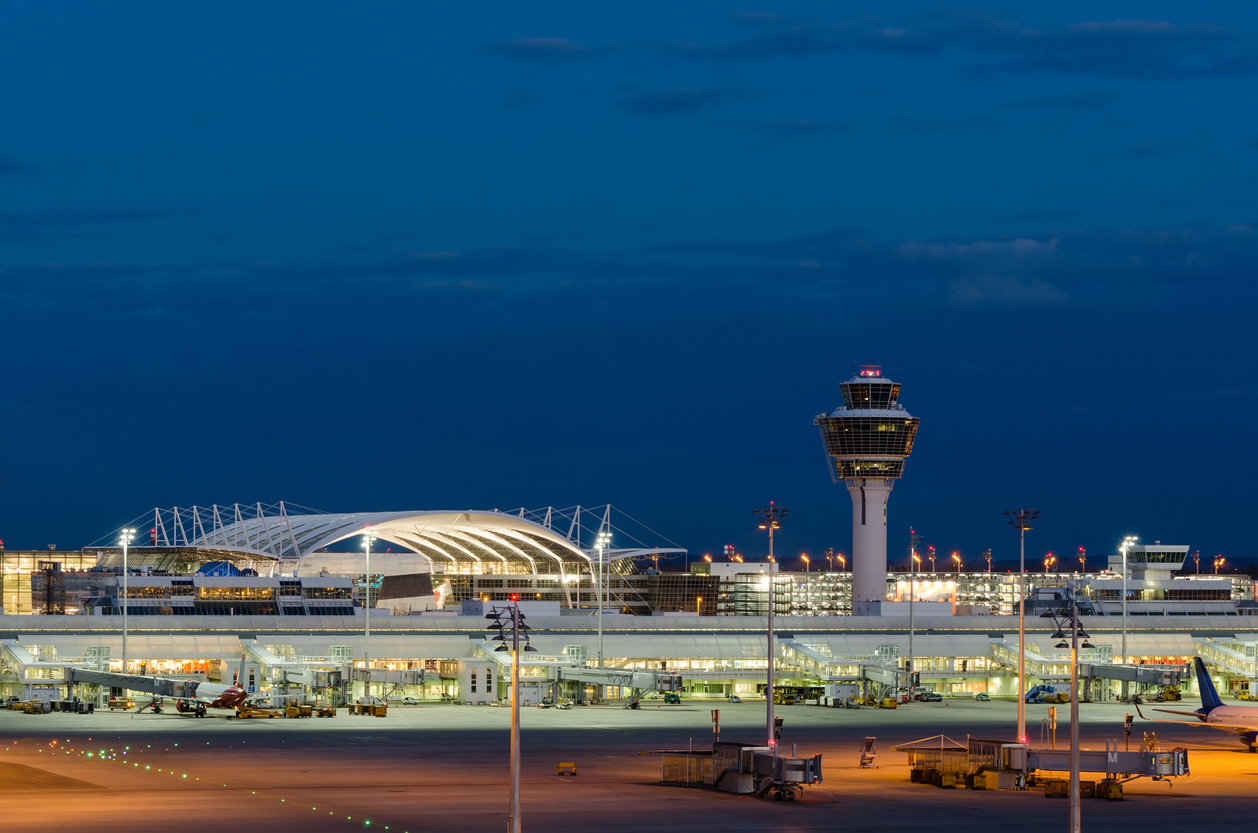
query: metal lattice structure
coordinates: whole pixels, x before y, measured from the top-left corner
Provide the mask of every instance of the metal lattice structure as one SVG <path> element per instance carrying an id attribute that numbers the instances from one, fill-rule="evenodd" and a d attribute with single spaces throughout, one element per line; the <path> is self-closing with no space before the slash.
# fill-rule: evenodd
<path id="1" fill-rule="evenodd" d="M 431 571 L 463 573 L 589 574 L 594 562 L 592 542 L 601 531 L 635 545 L 606 550 L 606 559 L 620 572 L 632 571 L 633 558 L 685 554 L 684 548 L 647 546 L 626 529 L 627 524 L 612 524 L 612 506 L 511 511 L 487 510 L 326 513 L 286 502 L 158 508 L 131 523 L 132 527 L 150 526 L 147 542 L 142 534 L 131 550 L 142 559 L 146 550 L 195 549 L 239 556 L 253 563 L 269 564 L 284 573 L 306 559 L 370 529 L 377 538 L 424 557 Z"/>

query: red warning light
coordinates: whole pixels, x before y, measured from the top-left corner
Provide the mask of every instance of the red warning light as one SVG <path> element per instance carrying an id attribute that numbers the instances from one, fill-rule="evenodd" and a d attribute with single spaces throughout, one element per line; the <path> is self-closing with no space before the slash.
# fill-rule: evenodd
<path id="1" fill-rule="evenodd" d="M 514 602 L 518 602 L 519 597 L 517 593 L 513 593 L 511 594 L 510 595 L 510 601 Z"/>

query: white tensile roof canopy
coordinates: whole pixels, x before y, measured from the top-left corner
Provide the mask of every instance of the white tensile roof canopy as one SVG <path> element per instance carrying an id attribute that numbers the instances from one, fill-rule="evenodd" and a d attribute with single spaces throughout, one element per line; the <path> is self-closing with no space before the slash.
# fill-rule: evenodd
<path id="1" fill-rule="evenodd" d="M 430 571 L 465 573 L 529 573 L 560 574 L 589 573 L 598 555 L 594 548 L 581 546 L 582 536 L 596 540 L 597 532 L 610 532 L 612 539 L 605 556 L 610 563 L 643 556 L 684 554 L 684 549 L 674 547 L 624 546 L 626 536 L 611 525 L 611 507 L 506 511 L 486 510 L 324 513 L 291 504 L 280 503 L 158 509 L 136 520 L 135 527 L 150 521 L 151 530 L 138 532 L 132 548 L 138 557 L 145 548 L 189 547 L 239 554 L 257 562 L 298 565 L 309 556 L 311 562 L 325 561 L 323 550 L 370 530 L 378 541 L 373 547 L 373 560 L 392 544 L 423 557 Z M 359 560 L 363 552 L 326 553 L 336 561 Z"/>

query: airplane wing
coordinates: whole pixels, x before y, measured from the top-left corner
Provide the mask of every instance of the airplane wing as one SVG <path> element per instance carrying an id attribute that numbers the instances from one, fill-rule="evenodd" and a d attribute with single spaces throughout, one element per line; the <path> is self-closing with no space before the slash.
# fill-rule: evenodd
<path id="1" fill-rule="evenodd" d="M 1152 709 L 1155 711 L 1179 715 L 1200 717 L 1197 712 L 1189 712 L 1164 709 Z"/>
<path id="2" fill-rule="evenodd" d="M 1234 731 L 1253 730 L 1254 726 L 1234 724 L 1214 723 L 1207 723 L 1199 720 L 1193 721 L 1188 721 L 1172 720 L 1157 718 L 1149 718 L 1143 715 L 1137 704 L 1136 709 L 1141 718 L 1150 722 L 1160 722 L 1195 726 L 1213 728 L 1225 731 Z M 1192 713 L 1179 712 L 1161 709 L 1155 710 L 1175 714 L 1194 714 Z"/>
<path id="3" fill-rule="evenodd" d="M 1152 722 L 1160 722 L 1199 726 L 1206 726 L 1212 724 L 1207 724 L 1200 720 L 1189 721 L 1171 720 L 1156 718 L 1147 718 L 1140 709 L 1140 705 L 1135 705 L 1137 712 L 1142 719 Z M 1182 712 L 1169 712 L 1175 714 L 1186 714 Z M 1167 710 L 1158 710 L 1161 711 L 1169 711 Z"/>

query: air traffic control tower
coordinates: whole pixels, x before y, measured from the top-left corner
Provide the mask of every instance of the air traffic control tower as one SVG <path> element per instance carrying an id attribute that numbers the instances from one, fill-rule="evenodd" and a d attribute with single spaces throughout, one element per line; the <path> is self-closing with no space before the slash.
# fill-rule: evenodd
<path id="1" fill-rule="evenodd" d="M 865 366 L 850 380 L 840 385 L 844 404 L 831 412 L 818 415 L 813 422 L 819 427 L 833 479 L 846 485 L 853 504 L 852 592 L 853 615 L 881 615 L 881 602 L 886 601 L 887 549 L 887 502 L 895 481 L 902 476 L 906 459 L 911 453 L 918 423 L 898 402 L 900 385 L 884 377 L 880 366 Z"/>

